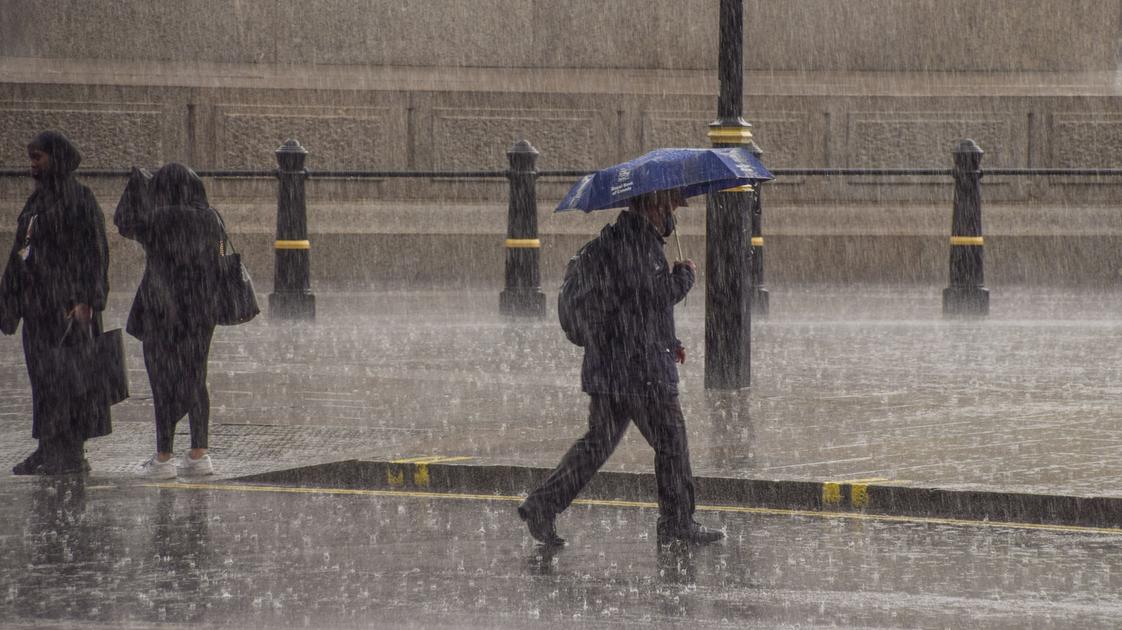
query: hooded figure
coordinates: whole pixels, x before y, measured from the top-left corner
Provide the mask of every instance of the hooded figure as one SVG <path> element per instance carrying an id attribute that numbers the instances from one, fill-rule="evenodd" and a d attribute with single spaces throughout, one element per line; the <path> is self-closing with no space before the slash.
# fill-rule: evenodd
<path id="1" fill-rule="evenodd" d="M 549 546 L 565 542 L 556 532 L 555 518 L 567 509 L 615 449 L 630 423 L 634 423 L 655 452 L 655 476 L 660 514 L 656 530 L 659 544 L 708 544 L 722 539 L 724 534 L 695 523 L 695 489 L 688 449 L 686 426 L 679 399 L 677 363 L 685 363 L 686 350 L 676 336 L 673 307 L 684 298 L 695 282 L 696 266 L 689 259 L 669 265 L 663 252 L 664 238 L 673 232 L 673 211 L 685 201 L 678 191 L 658 191 L 633 198 L 625 211 L 582 251 L 595 252 L 595 284 L 600 285 L 600 325 L 585 338 L 581 388 L 590 395 L 588 431 L 572 445 L 556 468 L 519 506 L 518 515 L 526 522 L 533 538 Z"/>
<path id="2" fill-rule="evenodd" d="M 185 414 L 191 418 L 191 454 L 180 462 L 179 473 L 187 476 L 213 473 L 207 450 L 209 423 L 209 396 L 206 383 L 208 354 L 215 325 L 213 309 L 223 231 L 217 213 L 209 206 L 203 182 L 189 167 L 171 162 L 158 170 L 150 184 L 132 180 L 113 219 L 123 237 L 139 241 L 146 254 L 146 267 L 128 317 L 126 332 L 142 340 L 145 365 L 152 386 L 158 451 L 145 465 L 145 475 L 154 478 L 175 478 L 177 466 L 171 461 L 175 426 Z M 148 186 L 147 194 L 138 194 L 141 186 Z"/>
<path id="3" fill-rule="evenodd" d="M 15 239 L 2 280 L 2 290 L 18 297 L 18 316 L 23 318 L 23 345 L 33 396 L 32 435 L 40 441 L 36 451 L 12 470 L 16 474 L 60 474 L 88 470 L 84 455 L 84 440 L 111 433 L 109 405 L 97 396 L 76 396 L 57 387 L 58 367 L 54 364 L 51 351 L 62 344 L 79 342 L 79 334 L 67 334 L 68 328 L 91 327 L 91 334 L 100 334 L 100 313 L 104 310 L 108 291 L 108 252 L 102 212 L 92 192 L 72 176 L 82 159 L 78 150 L 61 132 L 43 131 L 27 146 L 36 187 L 18 217 Z M 14 331 L 14 322 L 9 320 L 8 328 Z"/>

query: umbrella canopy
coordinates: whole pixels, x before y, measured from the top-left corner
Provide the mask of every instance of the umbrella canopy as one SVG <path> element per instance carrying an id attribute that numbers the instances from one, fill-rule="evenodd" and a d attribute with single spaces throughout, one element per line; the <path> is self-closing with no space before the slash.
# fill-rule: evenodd
<path id="1" fill-rule="evenodd" d="M 584 177 L 568 192 L 557 208 L 556 212 L 578 209 L 588 212 L 596 210 L 626 206 L 631 198 L 660 190 L 679 189 L 684 197 L 775 179 L 765 166 L 744 147 L 708 149 L 665 148 L 655 150 L 633 160 L 607 168 Z"/>

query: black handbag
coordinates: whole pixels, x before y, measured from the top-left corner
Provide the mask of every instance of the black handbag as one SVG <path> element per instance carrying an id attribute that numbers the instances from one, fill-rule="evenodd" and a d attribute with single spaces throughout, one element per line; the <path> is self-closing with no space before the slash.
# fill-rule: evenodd
<path id="1" fill-rule="evenodd" d="M 11 256 L 0 280 L 0 333 L 11 335 L 16 332 L 21 316 L 20 296 L 16 278 L 18 274 L 17 267 L 23 264 L 17 256 Z"/>
<path id="2" fill-rule="evenodd" d="M 73 333 L 74 328 L 72 319 L 57 347 L 51 349 L 48 359 L 52 372 L 52 383 L 61 391 L 73 397 L 93 397 L 103 400 L 112 405 L 129 398 L 127 367 L 122 330 L 116 329 L 95 335 L 88 327 L 85 333 Z"/>
<path id="3" fill-rule="evenodd" d="M 260 311 L 250 274 L 242 262 L 240 255 L 233 247 L 221 216 L 214 210 L 221 226 L 222 238 L 219 260 L 217 284 L 215 296 L 215 323 L 222 325 L 235 325 L 245 323 L 253 319 Z"/>

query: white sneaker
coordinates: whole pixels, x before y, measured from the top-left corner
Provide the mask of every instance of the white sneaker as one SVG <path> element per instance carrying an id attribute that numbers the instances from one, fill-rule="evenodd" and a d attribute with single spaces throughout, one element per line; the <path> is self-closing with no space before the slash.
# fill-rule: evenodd
<path id="1" fill-rule="evenodd" d="M 175 463 L 172 459 L 162 462 L 158 461 L 157 456 L 154 455 L 142 465 L 142 469 L 141 476 L 151 479 L 172 479 L 176 478 L 176 467 Z"/>
<path id="2" fill-rule="evenodd" d="M 209 454 L 204 454 L 198 459 L 191 458 L 189 454 L 185 454 L 180 459 L 178 470 L 179 476 L 186 477 L 198 477 L 212 475 L 214 474 L 213 464 Z"/>

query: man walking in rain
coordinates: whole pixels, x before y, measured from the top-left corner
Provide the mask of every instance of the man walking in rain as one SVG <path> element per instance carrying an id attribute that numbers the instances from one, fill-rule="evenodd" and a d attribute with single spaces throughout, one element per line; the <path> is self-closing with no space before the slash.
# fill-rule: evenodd
<path id="1" fill-rule="evenodd" d="M 585 349 L 582 370 L 582 389 L 590 395 L 589 429 L 571 448 L 543 484 L 529 495 L 517 510 L 535 539 L 547 545 L 564 544 L 555 529 L 555 516 L 565 510 L 616 448 L 629 423 L 633 421 L 654 451 L 659 510 L 657 532 L 659 545 L 681 542 L 701 544 L 719 541 L 724 533 L 700 526 L 694 520 L 694 489 L 684 420 L 679 401 L 677 364 L 685 361 L 685 349 L 675 335 L 673 306 L 684 298 L 695 282 L 696 265 L 688 259 L 669 266 L 662 248 L 674 229 L 674 208 L 687 205 L 677 190 L 662 190 L 633 198 L 614 224 L 606 226 L 598 237 L 583 248 L 566 272 L 566 284 L 583 275 L 583 283 L 595 286 L 581 306 L 572 305 L 563 286 L 559 309 L 566 334 Z M 581 333 L 575 335 L 566 319 L 580 320 Z"/>

